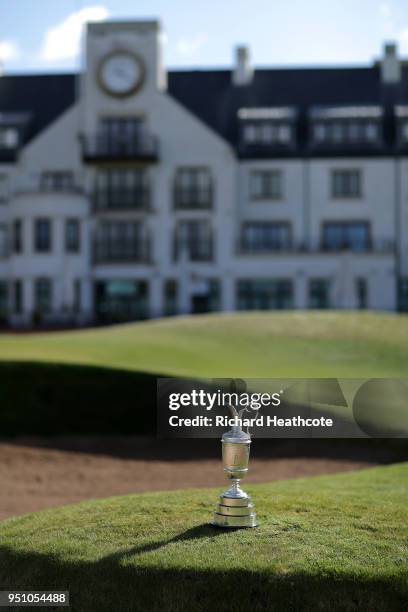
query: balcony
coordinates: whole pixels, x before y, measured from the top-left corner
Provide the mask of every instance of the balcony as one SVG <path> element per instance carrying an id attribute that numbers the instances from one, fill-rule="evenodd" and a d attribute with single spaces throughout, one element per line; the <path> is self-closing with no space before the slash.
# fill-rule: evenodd
<path id="1" fill-rule="evenodd" d="M 212 239 L 203 239 L 195 240 L 190 238 L 186 240 L 178 239 L 174 240 L 173 256 L 175 261 L 181 261 L 184 257 L 187 261 L 194 262 L 209 262 L 213 261 L 214 255 L 214 245 Z"/>
<path id="2" fill-rule="evenodd" d="M 338 255 L 343 253 L 364 254 L 393 254 L 395 251 L 395 243 L 391 240 L 378 240 L 360 244 L 351 244 L 347 242 L 335 244 L 330 244 L 324 241 L 317 244 L 308 244 L 305 242 L 273 243 L 269 244 L 249 242 L 243 239 L 239 239 L 237 247 L 237 255 L 257 255 L 261 256 L 275 254 L 297 254 L 301 255 L 308 254 L 321 254 L 321 253 Z"/>
<path id="3" fill-rule="evenodd" d="M 144 133 L 135 138 L 113 138 L 103 134 L 89 135 L 81 137 L 82 151 L 82 157 L 84 162 L 94 163 L 99 162 L 131 161 L 154 162 L 158 161 L 158 143 L 157 138 L 153 135 L 148 133 Z"/>
<path id="4" fill-rule="evenodd" d="M 141 187 L 130 189 L 125 188 L 119 189 L 108 188 L 106 189 L 96 189 L 92 195 L 93 208 L 94 212 L 125 211 L 147 211 L 151 210 L 151 206 L 150 192 L 148 188 Z"/>
<path id="5" fill-rule="evenodd" d="M 150 241 L 146 239 L 126 239 L 118 240 L 96 238 L 93 244 L 93 263 L 98 264 L 127 263 L 134 263 L 149 264 L 151 261 L 151 249 Z"/>
<path id="6" fill-rule="evenodd" d="M 179 210 L 211 210 L 213 207 L 213 192 L 212 188 L 201 188 L 193 187 L 189 188 L 177 187 L 174 190 L 174 209 Z"/>

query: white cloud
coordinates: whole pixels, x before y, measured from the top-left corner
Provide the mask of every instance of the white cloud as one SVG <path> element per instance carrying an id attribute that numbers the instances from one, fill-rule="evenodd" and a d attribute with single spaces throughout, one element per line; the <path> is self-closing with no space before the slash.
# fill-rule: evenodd
<path id="1" fill-rule="evenodd" d="M 398 44 L 399 48 L 399 52 L 403 54 L 408 54 L 408 27 L 399 32 L 396 37 L 396 40 Z"/>
<path id="2" fill-rule="evenodd" d="M 79 54 L 81 37 L 83 26 L 89 21 L 102 21 L 108 17 L 109 12 L 103 5 L 83 7 L 82 9 L 69 15 L 62 21 L 49 28 L 45 34 L 43 44 L 40 53 L 40 60 L 47 62 L 55 62 L 73 59 Z"/>
<path id="3" fill-rule="evenodd" d="M 197 54 L 198 52 L 203 46 L 207 42 L 208 36 L 204 33 L 199 33 L 192 37 L 179 39 L 177 43 L 177 50 L 179 54 L 185 58 L 190 58 Z"/>
<path id="4" fill-rule="evenodd" d="M 386 19 L 391 17 L 391 9 L 390 5 L 386 2 L 382 2 L 379 6 L 379 10 L 381 17 L 386 18 Z"/>
<path id="5" fill-rule="evenodd" d="M 18 47 L 16 43 L 10 40 L 2 40 L 0 43 L 0 62 L 2 63 L 7 61 L 16 59 L 20 56 L 20 52 Z"/>

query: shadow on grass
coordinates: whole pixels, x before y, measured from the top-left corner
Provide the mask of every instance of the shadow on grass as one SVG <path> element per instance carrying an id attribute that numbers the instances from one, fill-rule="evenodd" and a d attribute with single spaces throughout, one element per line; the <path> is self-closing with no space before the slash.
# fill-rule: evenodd
<path id="1" fill-rule="evenodd" d="M 95 562 L 77 561 L 61 561 L 58 557 L 32 553 L 18 553 L 7 547 L 0 547 L 0 580 L 2 589 L 41 590 L 69 590 L 71 609 L 77 612 L 112 611 L 156 611 L 225 612 L 289 611 L 296 610 L 352 611 L 369 610 L 373 612 L 401 611 L 405 608 L 407 592 L 401 579 L 366 579 L 338 573 L 315 575 L 304 572 L 284 573 L 239 569 L 239 559 L 231 560 L 231 569 L 219 570 L 200 569 L 199 559 L 195 568 L 167 567 L 169 556 L 163 557 L 161 568 L 149 563 L 148 554 L 175 542 L 188 540 L 200 547 L 200 538 L 214 538 L 224 534 L 226 551 L 228 550 L 228 535 L 207 525 L 199 525 L 171 539 L 128 549 L 105 557 Z M 144 553 L 143 559 L 136 558 Z"/>
<path id="2" fill-rule="evenodd" d="M 75 365 L 25 362 L 0 362 L 0 392 L 2 400 L 0 407 L 0 430 L 3 436 L 24 435 L 128 434 L 151 435 L 156 434 L 156 375 L 143 372 L 134 372 L 117 369 Z"/>
<path id="3" fill-rule="evenodd" d="M 205 459 L 219 456 L 219 441 L 215 439 L 191 439 L 157 440 L 156 389 L 158 374 L 89 366 L 32 362 L 0 362 L 0 433 L 3 438 L 18 437 L 17 444 L 105 454 L 126 458 L 173 460 Z M 394 440 L 383 441 L 378 440 L 256 439 L 256 454 L 258 458 L 303 457 L 323 457 L 388 463 L 408 458 L 408 447 L 402 441 Z"/>
<path id="4" fill-rule="evenodd" d="M 197 540 L 201 538 L 213 538 L 225 532 L 221 529 L 212 526 L 207 523 L 205 523 L 189 529 L 169 539 L 160 540 L 160 541 L 133 547 L 129 549 L 115 553 L 104 558 L 103 561 L 109 563 L 119 561 L 145 553 L 153 552 L 173 543 L 190 540 Z M 239 531 L 239 528 L 230 528 L 228 532 Z"/>

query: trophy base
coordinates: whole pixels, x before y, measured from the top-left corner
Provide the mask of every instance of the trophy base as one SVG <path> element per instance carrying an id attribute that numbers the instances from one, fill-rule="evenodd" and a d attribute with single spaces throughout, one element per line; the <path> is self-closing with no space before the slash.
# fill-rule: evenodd
<path id="1" fill-rule="evenodd" d="M 210 524 L 217 527 L 226 528 L 252 528 L 257 526 L 256 518 L 256 514 L 252 513 L 248 515 L 242 516 L 227 516 L 213 511 L 213 519 Z"/>
<path id="2" fill-rule="evenodd" d="M 256 514 L 254 511 L 254 507 L 249 496 L 236 498 L 227 496 L 225 494 L 220 496 L 220 500 L 216 507 L 212 517 L 211 525 L 224 528 L 244 528 L 257 527 Z"/>

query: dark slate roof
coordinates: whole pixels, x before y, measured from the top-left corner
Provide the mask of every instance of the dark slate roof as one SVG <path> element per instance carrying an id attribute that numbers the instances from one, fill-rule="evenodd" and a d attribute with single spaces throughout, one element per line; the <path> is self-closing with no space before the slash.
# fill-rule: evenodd
<path id="1" fill-rule="evenodd" d="M 74 103 L 76 83 L 76 75 L 70 74 L 48 74 L 46 75 L 27 75 L 0 76 L 0 113 L 26 113 L 30 116 L 24 136 L 24 142 L 28 142 Z"/>
<path id="2" fill-rule="evenodd" d="M 385 148 L 380 153 L 391 152 L 394 140 L 394 118 L 392 110 L 395 104 L 408 104 L 408 67 L 404 66 L 400 84 L 385 86 L 381 84 L 379 66 L 366 68 L 291 68 L 255 70 L 252 82 L 249 86 L 233 86 L 231 70 L 170 71 L 168 75 L 168 92 L 184 106 L 234 146 L 238 146 L 238 126 L 237 113 L 239 108 L 245 107 L 292 106 L 298 109 L 297 133 L 299 145 L 293 155 L 306 154 L 307 138 L 307 114 L 311 107 L 329 105 L 361 105 L 378 104 L 384 107 Z M 30 113 L 31 117 L 23 141 L 28 142 L 75 102 L 76 75 L 72 74 L 25 75 L 0 76 L 0 113 Z"/>
<path id="3" fill-rule="evenodd" d="M 237 112 L 241 107 L 295 106 L 299 112 L 299 119 L 297 128 L 299 145 L 295 153 L 306 152 L 307 120 L 308 111 L 313 106 L 336 105 L 363 105 L 378 104 L 384 106 L 384 136 L 387 149 L 393 146 L 394 137 L 393 108 L 394 104 L 408 104 L 408 68 L 403 66 L 401 83 L 394 85 L 382 85 L 380 78 L 380 71 L 378 66 L 366 68 L 292 68 L 255 70 L 251 84 L 247 86 L 233 86 L 231 70 L 207 71 L 186 71 L 172 72 L 168 74 L 169 91 L 176 99 L 232 144 L 238 146 L 238 129 Z"/>

